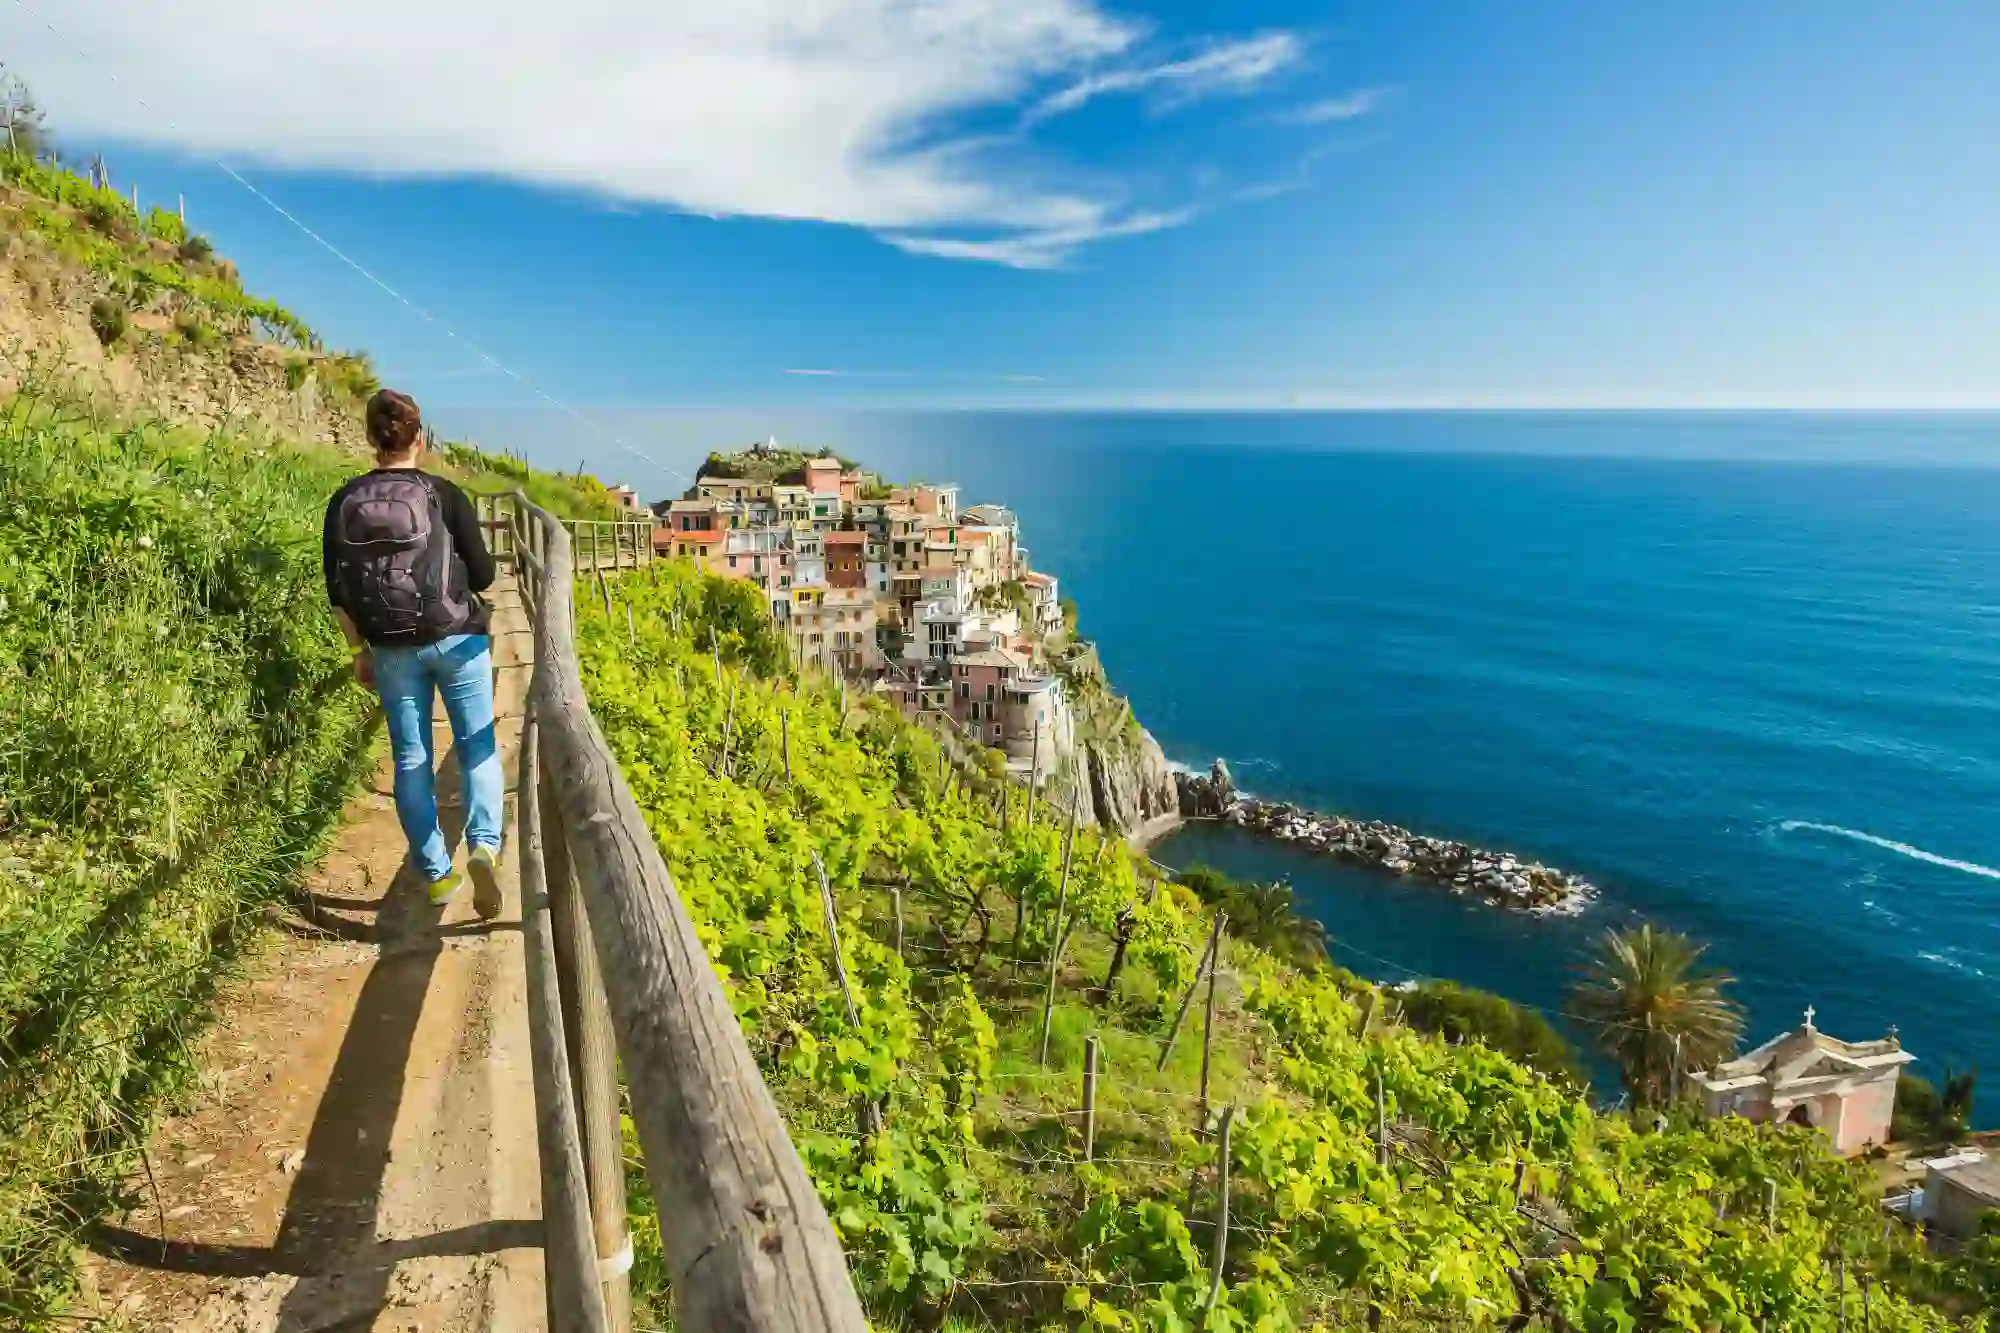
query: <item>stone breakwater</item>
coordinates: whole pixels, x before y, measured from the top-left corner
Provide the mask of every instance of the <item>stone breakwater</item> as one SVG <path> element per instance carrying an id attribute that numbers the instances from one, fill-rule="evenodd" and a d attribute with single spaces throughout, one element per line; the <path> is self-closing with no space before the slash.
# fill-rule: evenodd
<path id="1" fill-rule="evenodd" d="M 1580 877 L 1549 866 L 1451 840 L 1428 837 L 1391 824 L 1312 812 L 1288 803 L 1263 801 L 1237 793 L 1226 766 L 1219 759 L 1208 776 L 1176 773 L 1184 817 L 1211 818 L 1390 873 L 1431 880 L 1459 895 L 1475 894 L 1497 905 L 1538 915 L 1577 915 L 1599 896 L 1596 887 Z"/>

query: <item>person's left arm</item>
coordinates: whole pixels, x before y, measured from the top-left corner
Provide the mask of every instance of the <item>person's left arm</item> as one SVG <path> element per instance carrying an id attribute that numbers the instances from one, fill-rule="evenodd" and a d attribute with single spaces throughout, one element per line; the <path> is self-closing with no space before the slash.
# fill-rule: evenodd
<path id="1" fill-rule="evenodd" d="M 341 603 L 341 597 L 333 553 L 335 548 L 335 527 L 341 494 L 337 492 L 328 505 L 323 523 L 323 569 L 328 596 L 335 618 L 352 654 L 352 669 L 355 680 L 366 688 L 374 685 L 372 653 L 349 612 Z"/>
<path id="2" fill-rule="evenodd" d="M 483 592 L 490 587 L 496 576 L 496 563 L 487 545 L 474 505 L 456 485 L 444 479 L 437 479 L 441 499 L 440 505 L 457 554 L 465 567 L 469 592 Z"/>

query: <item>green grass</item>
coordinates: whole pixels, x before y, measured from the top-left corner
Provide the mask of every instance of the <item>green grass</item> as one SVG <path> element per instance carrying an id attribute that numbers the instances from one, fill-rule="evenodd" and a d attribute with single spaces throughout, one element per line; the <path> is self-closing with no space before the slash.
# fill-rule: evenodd
<path id="1" fill-rule="evenodd" d="M 32 1326 L 57 1307 L 69 1288 L 72 1239 L 115 1201 L 149 1117 L 189 1074 L 187 1046 L 264 905 L 281 897 L 318 858 L 355 779 L 371 764 L 372 709 L 347 680 L 344 646 L 324 610 L 318 551 L 321 506 L 352 464 L 332 452 L 95 420 L 72 407 L 26 394 L 0 408 L 0 960 L 0 1319 Z"/>

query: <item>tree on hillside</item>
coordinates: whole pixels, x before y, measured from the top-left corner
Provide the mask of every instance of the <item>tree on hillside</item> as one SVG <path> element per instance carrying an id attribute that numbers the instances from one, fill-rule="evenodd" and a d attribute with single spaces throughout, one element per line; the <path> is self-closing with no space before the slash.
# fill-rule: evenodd
<path id="1" fill-rule="evenodd" d="M 1599 1041 L 1616 1062 L 1635 1105 L 1656 1107 L 1670 1098 L 1677 1060 L 1680 1071 L 1711 1066 L 1733 1055 L 1742 1029 L 1742 1012 L 1722 991 L 1733 979 L 1701 967 L 1702 948 L 1686 936 L 1645 926 L 1606 932 L 1585 979 L 1577 985 L 1573 998 L 1579 1017 L 1599 1026 Z"/>
<path id="2" fill-rule="evenodd" d="M 26 84 L 0 64 L 0 145 L 10 145 L 13 152 L 25 157 L 36 157 L 48 144 L 48 133 L 43 113 Z"/>

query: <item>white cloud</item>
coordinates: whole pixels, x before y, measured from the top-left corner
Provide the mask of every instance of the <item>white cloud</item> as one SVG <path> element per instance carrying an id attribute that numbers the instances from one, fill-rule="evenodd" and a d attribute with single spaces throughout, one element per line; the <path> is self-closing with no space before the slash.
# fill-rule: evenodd
<path id="1" fill-rule="evenodd" d="M 787 368 L 782 372 L 787 375 L 813 377 L 839 377 L 842 372 L 833 369 L 819 368 Z"/>
<path id="2" fill-rule="evenodd" d="M 28 78 L 60 127 L 74 138 L 114 138 L 289 167 L 407 176 L 486 176 L 707 214 L 815 220 L 877 230 L 908 251 L 1050 268 L 1087 241 L 1159 229 L 1188 213 L 1130 205 L 1117 182 L 1056 184 L 1016 137 L 976 138 L 963 127 L 972 119 L 1015 115 L 1045 97 L 1072 107 L 1106 92 L 1144 90 L 1166 102 L 1250 88 L 1298 57 L 1299 40 L 1284 32 L 1214 45 L 1187 60 L 1097 74 L 1110 62 L 1136 60 L 1146 34 L 1087 0 L 737 0 L 719 3 L 613 0 L 347 0 L 333 7 L 266 0 L 93 0 L 86 17 L 56 0 L 0 8 L 0 31 L 10 66 Z M 42 10 L 64 31 L 58 38 L 38 21 Z"/>
<path id="3" fill-rule="evenodd" d="M 1320 125 L 1361 118 L 1379 107 L 1391 90 L 1383 88 L 1364 88 L 1345 95 L 1313 102 L 1275 114 L 1272 119 L 1281 123 L 1297 125 Z"/>
<path id="4" fill-rule="evenodd" d="M 1091 74 L 1034 104 L 1023 120 L 1029 125 L 1076 110 L 1099 96 L 1149 91 L 1163 107 L 1177 106 L 1211 95 L 1248 92 L 1297 61 L 1302 52 L 1302 43 L 1291 33 L 1281 32 L 1215 45 L 1197 55 L 1169 63 L 1109 70 Z"/>

